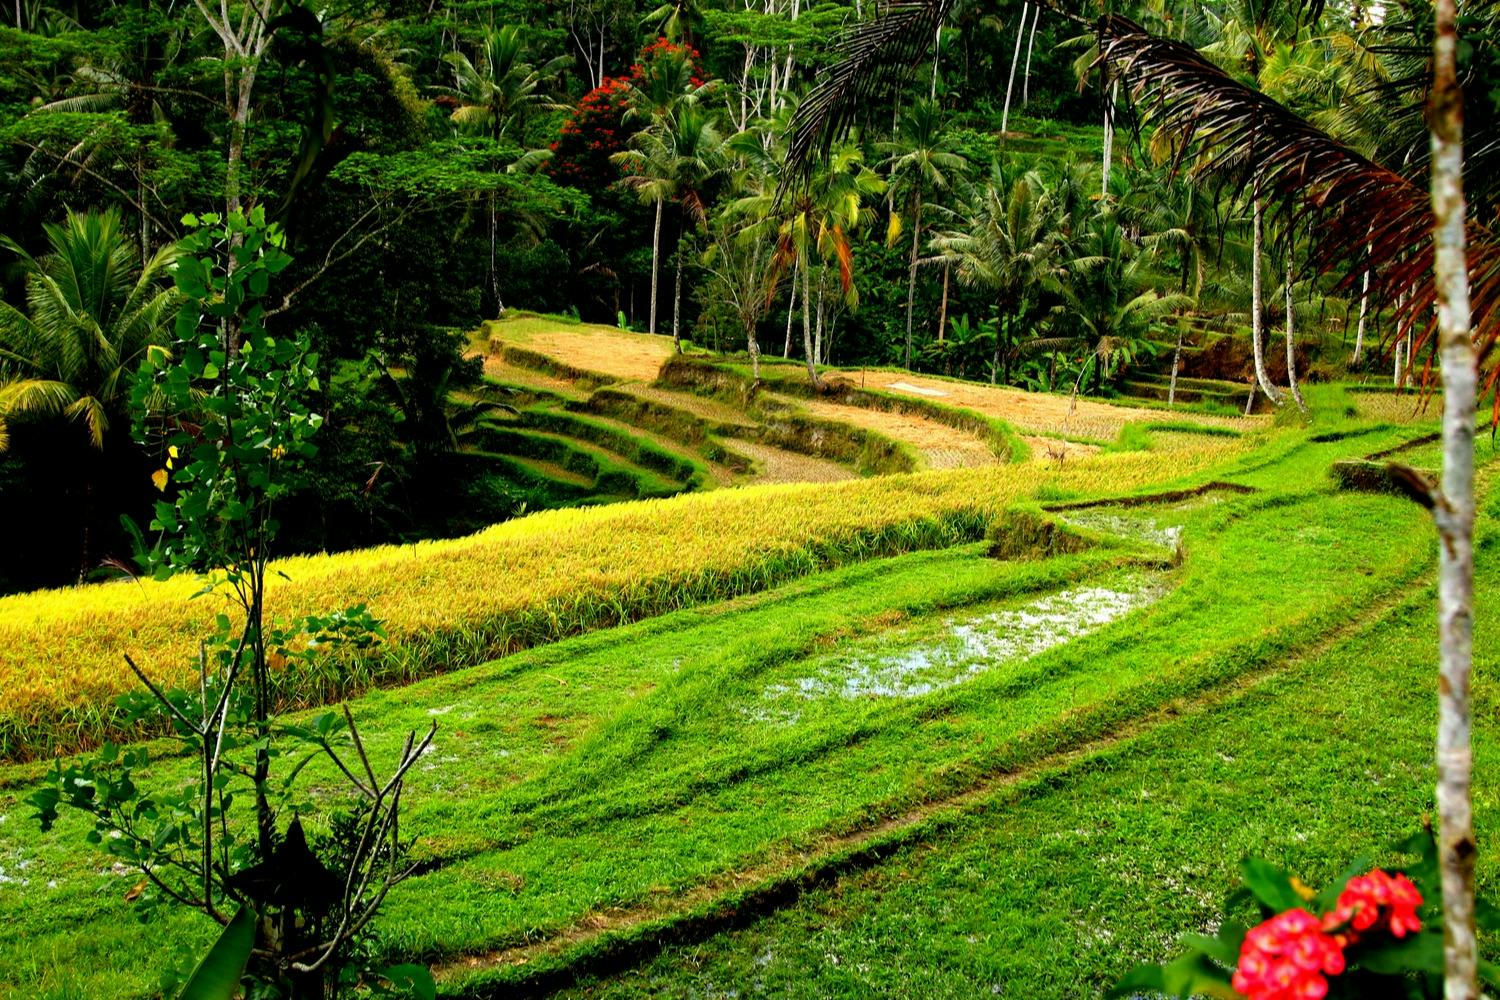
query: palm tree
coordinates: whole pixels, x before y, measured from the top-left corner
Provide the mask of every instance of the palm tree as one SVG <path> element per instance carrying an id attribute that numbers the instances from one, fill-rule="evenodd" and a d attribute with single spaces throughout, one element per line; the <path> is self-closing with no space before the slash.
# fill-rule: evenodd
<path id="1" fill-rule="evenodd" d="M 437 88 L 447 99 L 441 102 L 452 106 L 451 121 L 460 132 L 487 136 L 497 140 L 508 138 L 523 144 L 526 122 L 536 112 L 564 109 L 547 93 L 547 87 L 572 61 L 570 57 L 560 55 L 537 67 L 526 60 L 527 48 L 521 27 L 509 24 L 486 32 L 481 40 L 477 64 L 461 51 L 450 52 L 443 58 L 454 70 L 455 86 Z"/>
<path id="2" fill-rule="evenodd" d="M 655 205 L 652 247 L 652 265 L 649 333 L 657 332 L 658 299 L 661 233 L 665 206 L 669 200 L 677 202 L 699 223 L 705 218 L 704 186 L 719 168 L 721 138 L 710 114 L 694 104 L 684 104 L 668 115 L 655 119 L 631 138 L 631 148 L 611 156 L 623 171 L 622 183 L 635 192 L 642 202 Z M 681 345 L 674 299 L 673 338 L 679 353 Z M 679 256 L 676 295 L 680 295 L 680 260 Z"/>
<path id="3" fill-rule="evenodd" d="M 968 171 L 968 160 L 957 152 L 949 136 L 945 134 L 943 116 L 935 102 L 918 99 L 900 118 L 895 135 L 891 140 L 877 144 L 877 149 L 886 155 L 884 164 L 891 188 L 902 194 L 906 213 L 911 222 L 912 236 L 909 264 L 906 316 L 905 368 L 910 369 L 912 364 L 914 294 L 923 226 L 924 196 L 931 197 L 952 189 L 954 182 Z M 892 226 L 892 236 L 899 232 L 897 225 Z"/>
<path id="4" fill-rule="evenodd" d="M 1195 304 L 1190 296 L 1180 293 L 1161 294 L 1162 276 L 1150 271 L 1151 258 L 1129 240 L 1107 201 L 1081 245 L 1082 254 L 1069 262 L 1064 279 L 1055 285 L 1065 304 L 1056 325 L 1064 335 L 1042 343 L 1084 347 L 1083 359 L 1074 388 L 1075 395 L 1085 384 L 1086 375 L 1092 373 L 1092 387 L 1097 390 L 1122 362 L 1133 362 L 1143 340 L 1160 320 Z"/>
<path id="5" fill-rule="evenodd" d="M 960 283 L 986 288 L 997 295 L 997 320 L 991 381 L 1007 380 L 1019 333 L 1035 321 L 1040 302 L 1039 289 L 1057 277 L 1065 244 L 1061 229 L 1062 207 L 1035 173 L 1028 173 L 1009 185 L 996 167 L 969 212 L 965 227 L 936 236 L 931 243 L 939 258 L 953 263 Z"/>
<path id="6" fill-rule="evenodd" d="M 840 286 L 851 307 L 858 301 L 853 276 L 852 232 L 874 216 L 865 200 L 886 190 L 884 181 L 864 164 L 862 151 L 854 144 L 839 144 L 803 179 L 792 172 L 785 148 L 765 141 L 762 135 L 753 131 L 739 134 L 730 141 L 731 148 L 766 178 L 763 192 L 739 199 L 732 210 L 752 220 L 741 234 L 746 239 L 774 238 L 775 249 L 772 264 L 773 284 L 790 265 L 801 278 L 803 341 L 809 377 L 814 386 L 819 385 L 812 334 L 811 285 L 810 274 L 814 255 L 838 270 Z"/>
<path id="7" fill-rule="evenodd" d="M 10 239 L 0 241 L 18 256 L 26 277 L 27 313 L 0 301 L 0 449 L 8 445 L 8 427 L 27 422 L 64 422 L 78 427 L 85 445 L 82 474 L 86 505 L 92 501 L 95 458 L 111 438 L 124 429 L 132 377 L 149 348 L 163 342 L 182 296 L 161 282 L 177 254 L 175 247 L 163 247 L 142 266 L 123 227 L 118 209 L 96 213 L 68 213 L 64 224 L 44 226 L 50 252 L 35 258 Z M 89 511 L 85 509 L 80 578 L 89 568 Z"/>
<path id="8" fill-rule="evenodd" d="M 453 107 L 450 120 L 458 132 L 485 136 L 497 142 L 507 139 L 524 146 L 527 118 L 538 112 L 565 109 L 548 94 L 547 85 L 573 61 L 567 56 L 554 57 L 539 68 L 526 61 L 527 48 L 521 28 L 512 24 L 485 32 L 481 42 L 477 64 L 461 51 L 449 52 L 443 59 L 453 68 L 456 86 L 435 88 L 442 92 L 438 102 Z M 505 311 L 499 288 L 497 263 L 498 217 L 494 192 L 487 197 L 490 250 L 489 284 L 498 312 Z M 527 163 L 537 158 L 533 155 L 522 159 Z"/>

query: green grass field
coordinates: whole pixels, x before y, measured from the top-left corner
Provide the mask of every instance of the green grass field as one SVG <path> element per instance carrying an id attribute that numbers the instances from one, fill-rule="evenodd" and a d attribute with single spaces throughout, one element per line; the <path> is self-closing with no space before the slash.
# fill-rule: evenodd
<path id="1" fill-rule="evenodd" d="M 1237 485 L 1154 502 L 1075 507 L 1080 499 L 1149 492 L 1138 474 L 1111 490 L 1112 456 L 1064 491 L 1043 477 L 995 524 L 991 541 L 850 562 L 738 597 L 596 631 L 360 697 L 352 703 L 369 746 L 390 747 L 404 731 L 439 722 L 438 742 L 411 776 L 404 820 L 421 872 L 391 894 L 378 926 L 384 953 L 432 962 L 445 995 L 766 996 L 1094 996 L 1135 960 L 1166 956 L 1177 935 L 1212 920 L 1245 852 L 1289 863 L 1314 882 L 1415 829 L 1430 806 L 1433 533 L 1422 511 L 1398 497 L 1335 490 L 1329 465 L 1417 441 L 1430 427 L 1375 424 L 1340 415 L 1309 429 L 1287 428 L 1240 441 L 1189 479 Z M 137 879 L 85 844 L 76 817 L 43 836 L 23 802 L 41 764 L 0 766 L 0 918 L 15 930 L 0 942 L 0 990 L 36 998 L 148 996 L 174 964 L 163 938 L 197 946 L 212 935 L 205 919 L 177 913 L 142 928 L 125 899 Z M 1487 511 L 1481 524 L 1482 613 L 1496 525 Z M 316 764 L 306 773 L 311 803 L 333 782 Z M 1436 463 L 1430 443 L 1400 453 L 1415 466 Z M 1183 480 L 1168 452 L 1155 481 Z M 184 766 L 168 757 L 154 766 L 164 776 Z M 1481 830 L 1494 797 L 1481 789 Z M 1495 751 L 1481 725 L 1481 763 Z"/>

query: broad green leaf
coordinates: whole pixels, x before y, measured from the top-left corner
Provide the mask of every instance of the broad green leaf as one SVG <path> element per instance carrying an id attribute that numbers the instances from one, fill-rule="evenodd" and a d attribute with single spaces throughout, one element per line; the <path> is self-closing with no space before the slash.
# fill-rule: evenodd
<path id="1" fill-rule="evenodd" d="M 230 1000 L 238 991 L 240 981 L 254 945 L 256 916 L 253 910 L 243 906 L 224 929 L 219 938 L 200 962 L 180 995 L 178 1000 Z"/>
<path id="2" fill-rule="evenodd" d="M 1276 912 L 1294 909 L 1304 909 L 1310 904 L 1295 889 L 1289 873 L 1261 859 L 1248 857 L 1242 864 L 1242 872 L 1246 886 L 1260 903 Z"/>
<path id="3" fill-rule="evenodd" d="M 414 964 L 401 964 L 380 970 L 379 975 L 390 981 L 393 992 L 410 997 L 414 1000 L 435 1000 L 437 994 L 435 981 L 428 967 Z"/>
<path id="4" fill-rule="evenodd" d="M 1439 930 L 1429 927 L 1402 940 L 1381 936 L 1379 947 L 1372 947 L 1367 951 L 1361 949 L 1357 957 L 1352 956 L 1351 967 L 1385 975 L 1396 975 L 1415 972 L 1443 974 L 1444 968 L 1443 936 Z"/>

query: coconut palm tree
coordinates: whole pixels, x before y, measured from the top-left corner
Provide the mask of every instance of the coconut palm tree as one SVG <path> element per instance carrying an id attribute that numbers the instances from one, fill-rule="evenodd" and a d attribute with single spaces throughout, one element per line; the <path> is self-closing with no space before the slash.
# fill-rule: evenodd
<path id="1" fill-rule="evenodd" d="M 753 131 L 734 136 L 730 148 L 766 178 L 762 192 L 742 198 L 733 205 L 733 211 L 751 220 L 742 232 L 744 239 L 773 239 L 772 284 L 790 266 L 801 279 L 803 341 L 809 377 L 814 386 L 819 385 L 812 334 L 812 311 L 806 304 L 812 302 L 810 273 L 815 257 L 838 270 L 840 288 L 851 306 L 857 303 L 850 235 L 874 216 L 866 200 L 885 191 L 885 182 L 865 164 L 861 150 L 853 143 L 839 144 L 804 178 L 791 168 L 786 148 Z"/>
<path id="2" fill-rule="evenodd" d="M 703 189 L 720 168 L 723 142 L 711 114 L 697 105 L 688 102 L 663 118 L 655 118 L 631 138 L 631 148 L 613 155 L 612 160 L 621 167 L 623 184 L 635 192 L 640 200 L 655 207 L 652 247 L 652 265 L 649 333 L 657 332 L 658 298 L 662 224 L 667 201 L 675 202 L 698 224 L 707 216 Z M 681 259 L 678 254 L 674 304 L 673 335 L 677 350 L 681 350 L 676 301 L 680 294 Z"/>
<path id="3" fill-rule="evenodd" d="M 9 427 L 29 422 L 60 422 L 77 428 L 86 508 L 92 497 L 97 457 L 115 437 L 128 430 L 126 415 L 132 378 L 149 348 L 164 342 L 182 296 L 162 281 L 176 255 L 175 247 L 163 247 L 142 266 L 116 208 L 102 212 L 68 213 L 64 224 L 44 226 L 49 252 L 36 258 L 8 238 L 0 242 L 18 256 L 26 277 L 26 312 L 0 301 L 0 448 L 7 447 Z M 89 534 L 90 511 L 84 510 L 80 578 L 90 567 Z"/>
<path id="4" fill-rule="evenodd" d="M 1021 330 L 1029 329 L 1039 317 L 1040 289 L 1059 275 L 1063 260 L 1062 207 L 1037 174 L 1029 173 L 1009 184 L 996 167 L 987 183 L 979 192 L 962 228 L 937 234 L 931 244 L 937 257 L 953 264 L 960 283 L 988 289 L 996 296 L 997 318 L 991 381 L 1007 380 Z"/>
<path id="5" fill-rule="evenodd" d="M 891 189 L 898 195 L 912 230 L 906 305 L 905 368 L 912 366 L 914 293 L 924 224 L 923 212 L 941 195 L 950 191 L 969 169 L 968 160 L 960 154 L 946 131 L 943 115 L 934 101 L 918 99 L 901 115 L 893 139 L 877 144 L 877 150 L 886 156 L 884 163 Z M 901 216 L 893 214 L 892 236 L 898 235 Z"/>
<path id="6" fill-rule="evenodd" d="M 538 67 L 527 61 L 527 45 L 521 28 L 514 24 L 486 31 L 480 42 L 477 62 L 458 50 L 443 57 L 454 70 L 455 86 L 437 88 L 452 108 L 451 121 L 459 131 L 523 143 L 528 118 L 541 111 L 561 110 L 566 106 L 554 100 L 547 88 L 572 61 L 570 57 L 558 56 Z"/>
<path id="7" fill-rule="evenodd" d="M 1053 325 L 1060 336 L 1037 342 L 1039 346 L 1065 346 L 1076 352 L 1081 347 L 1083 360 L 1074 388 L 1075 395 L 1082 388 L 1098 389 L 1123 363 L 1133 362 L 1147 336 L 1159 320 L 1193 306 L 1194 300 L 1185 294 L 1160 292 L 1164 276 L 1151 271 L 1152 258 L 1129 239 L 1106 201 L 1079 247 L 1081 253 L 1068 263 L 1062 280 L 1054 284 L 1064 303 Z M 1084 380 L 1092 374 L 1091 386 Z"/>

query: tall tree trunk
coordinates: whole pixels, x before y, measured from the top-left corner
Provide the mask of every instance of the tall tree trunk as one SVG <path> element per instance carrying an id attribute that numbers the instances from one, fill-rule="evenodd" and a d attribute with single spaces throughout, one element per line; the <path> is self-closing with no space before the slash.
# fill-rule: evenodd
<path id="1" fill-rule="evenodd" d="M 680 233 L 675 255 L 674 293 L 672 330 L 675 350 L 677 354 L 682 354 L 682 343 L 680 333 L 680 306 L 681 294 L 683 237 Z"/>
<path id="2" fill-rule="evenodd" d="M 937 96 L 936 91 L 938 78 L 942 31 L 942 27 L 940 24 L 935 31 L 934 51 L 929 100 L 935 102 Z"/>
<path id="3" fill-rule="evenodd" d="M 1472 761 L 1469 694 L 1472 659 L 1473 543 L 1474 508 L 1473 469 L 1477 371 L 1472 336 L 1466 249 L 1466 206 L 1462 183 L 1462 93 L 1456 76 L 1456 0 L 1436 0 L 1433 83 L 1428 116 L 1432 131 L 1431 191 L 1434 216 L 1434 261 L 1441 373 L 1444 391 L 1442 494 L 1434 499 L 1433 510 L 1440 539 L 1438 612 L 1440 636 L 1439 716 L 1437 740 L 1439 847 L 1444 915 L 1446 1000 L 1473 1000 L 1478 996 L 1474 901 L 1475 844 L 1470 791 Z"/>
<path id="4" fill-rule="evenodd" d="M 1169 388 L 1168 407 L 1175 406 L 1175 393 L 1177 385 L 1184 334 L 1184 322 L 1179 319 L 1176 343 L 1174 353 Z"/>
<path id="5" fill-rule="evenodd" d="M 792 338 L 793 321 L 798 293 L 799 277 L 801 264 L 800 259 L 795 261 L 789 297 L 785 339 L 782 358 L 789 358 Z"/>
<path id="6" fill-rule="evenodd" d="M 1114 123 L 1118 94 L 1119 83 L 1117 79 L 1110 83 L 1105 102 L 1102 163 L 1101 196 L 1108 197 L 1112 164 L 1115 133 Z"/>
<path id="7" fill-rule="evenodd" d="M 916 191 L 913 218 L 913 235 L 909 261 L 909 269 L 908 292 L 906 305 L 905 352 L 905 367 L 909 372 L 912 367 L 914 295 L 921 225 L 922 197 L 920 187 Z"/>
<path id="8" fill-rule="evenodd" d="M 664 205 L 664 198 L 659 197 L 657 201 L 653 234 L 651 288 L 648 325 L 648 332 L 655 334 L 657 329 L 658 280 L 660 247 L 660 242 Z"/>
<path id="9" fill-rule="evenodd" d="M 1367 267 L 1363 273 L 1359 313 L 1356 332 L 1356 339 L 1350 364 L 1357 364 L 1362 360 L 1363 344 L 1369 308 L 1369 302 L 1371 279 L 1371 270 Z M 1367 246 L 1367 252 L 1371 252 L 1372 248 Z"/>
<path id="10" fill-rule="evenodd" d="M 1282 401 L 1279 390 L 1271 383 L 1265 365 L 1262 306 L 1262 276 L 1263 208 L 1258 192 L 1258 185 L 1254 196 L 1252 246 L 1252 292 L 1251 297 L 1252 345 L 1256 379 L 1261 389 L 1272 403 L 1280 405 Z"/>
<path id="11" fill-rule="evenodd" d="M 949 278 L 950 264 L 945 261 L 944 265 L 941 303 L 938 321 L 937 339 L 941 344 L 945 339 L 949 295 Z"/>
<path id="12" fill-rule="evenodd" d="M 1307 407 L 1298 385 L 1296 375 L 1295 348 L 1293 279 L 1294 275 L 1292 247 L 1289 237 L 1288 244 L 1284 290 L 1285 308 L 1285 343 L 1288 385 L 1290 392 L 1300 411 L 1306 415 Z"/>
<path id="13" fill-rule="evenodd" d="M 1025 32 L 1027 16 L 1030 9 L 1029 4 L 1023 2 L 1020 20 L 1018 24 L 1015 47 L 1008 77 L 1006 96 L 1003 108 L 1001 133 L 1008 132 L 1008 116 L 1011 104 L 1015 74 L 1020 57 L 1021 48 Z"/>
<path id="14" fill-rule="evenodd" d="M 1041 8 L 1039 6 L 1033 14 L 1028 40 L 1025 66 L 1023 74 L 1023 98 L 1022 103 L 1023 107 L 1029 104 L 1029 80 L 1036 30 Z"/>
<path id="15" fill-rule="evenodd" d="M 808 371 L 811 383 L 815 388 L 820 384 L 817 374 L 815 354 L 813 348 L 811 326 L 811 313 L 807 305 L 811 302 L 810 285 L 810 266 L 805 264 L 802 268 L 802 295 L 803 303 L 802 318 L 804 349 Z"/>
<path id="16" fill-rule="evenodd" d="M 745 328 L 748 350 L 752 363 L 752 373 L 754 381 L 759 382 L 759 369 L 760 351 L 755 323 L 753 319 Z"/>

